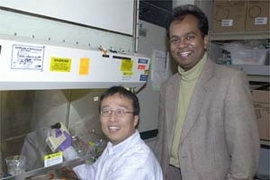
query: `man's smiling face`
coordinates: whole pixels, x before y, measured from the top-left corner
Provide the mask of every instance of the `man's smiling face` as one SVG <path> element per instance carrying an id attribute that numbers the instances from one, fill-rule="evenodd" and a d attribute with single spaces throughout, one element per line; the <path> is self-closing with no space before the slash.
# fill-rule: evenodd
<path id="1" fill-rule="evenodd" d="M 176 20 L 172 22 L 170 26 L 169 31 L 170 48 L 172 56 L 177 63 L 186 71 L 187 71 L 196 65 L 202 58 L 204 56 L 205 50 L 207 46 L 208 40 L 208 36 L 202 37 L 202 34 L 198 27 L 198 19 L 192 15 L 186 15 L 183 20 Z"/>

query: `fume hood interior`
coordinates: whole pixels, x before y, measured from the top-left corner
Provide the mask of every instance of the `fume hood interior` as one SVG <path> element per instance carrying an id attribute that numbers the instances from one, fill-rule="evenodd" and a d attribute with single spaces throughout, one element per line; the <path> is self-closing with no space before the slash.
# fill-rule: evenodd
<path id="1" fill-rule="evenodd" d="M 43 156 L 47 154 L 40 153 L 43 152 L 52 153 L 48 148 L 45 141 L 46 136 L 40 132 L 47 129 L 53 124 L 60 122 L 65 123 L 72 135 L 84 140 L 87 144 L 89 141 L 94 142 L 101 139 L 105 143 L 107 140 L 103 134 L 100 127 L 98 108 L 99 97 L 105 89 L 85 89 L 81 90 L 27 90 L 5 91 L 0 91 L 1 99 L 1 111 L 0 115 L 1 125 L 1 176 L 2 178 L 7 175 L 7 167 L 4 159 L 9 156 L 18 155 L 22 154 L 22 149 L 26 148 L 25 152 L 31 153 L 28 157 L 27 161 L 29 166 L 25 169 L 30 172 L 43 167 Z M 26 142 L 34 132 L 34 136 L 25 148 Z"/>

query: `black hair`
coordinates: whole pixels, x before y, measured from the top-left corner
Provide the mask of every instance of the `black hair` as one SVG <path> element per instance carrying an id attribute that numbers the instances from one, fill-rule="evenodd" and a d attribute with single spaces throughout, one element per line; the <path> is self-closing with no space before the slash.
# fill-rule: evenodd
<path id="1" fill-rule="evenodd" d="M 132 100 L 133 102 L 133 115 L 139 115 L 140 111 L 140 107 L 139 100 L 136 94 L 135 94 L 129 90 L 121 86 L 112 86 L 103 93 L 100 98 L 99 109 L 100 112 L 101 108 L 101 103 L 103 99 L 107 97 L 112 96 L 115 94 L 119 94 L 124 97 Z"/>
<path id="2" fill-rule="evenodd" d="M 198 7 L 196 5 L 188 4 L 184 4 L 186 5 L 181 5 L 173 9 L 167 21 L 166 29 L 168 38 L 169 36 L 169 31 L 170 25 L 173 21 L 178 20 L 183 20 L 186 16 L 187 15 L 192 15 L 198 19 L 198 28 L 201 32 L 203 38 L 204 37 L 207 35 L 208 35 L 209 26 L 207 17 L 203 11 Z"/>

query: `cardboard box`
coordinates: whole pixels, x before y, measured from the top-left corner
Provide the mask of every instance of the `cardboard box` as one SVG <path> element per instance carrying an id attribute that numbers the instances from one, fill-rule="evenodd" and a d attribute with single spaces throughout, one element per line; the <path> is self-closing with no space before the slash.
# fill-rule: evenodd
<path id="1" fill-rule="evenodd" d="M 246 8 L 247 2 L 245 1 L 216 1 L 214 2 L 213 23 L 213 32 L 242 32 L 240 31 L 244 32 L 245 30 L 246 12 Z"/>
<path id="2" fill-rule="evenodd" d="M 231 2 L 244 1 L 248 1 L 246 0 L 213 0 L 213 2 L 219 2 L 217 1 L 222 2 Z"/>
<path id="3" fill-rule="evenodd" d="M 247 5 L 246 22 L 246 31 L 269 31 L 270 29 L 269 18 L 270 20 L 270 5 L 269 0 L 261 0 L 259 1 L 248 1 Z"/>
<path id="4" fill-rule="evenodd" d="M 270 140 L 270 115 L 269 117 L 270 111 L 270 91 L 268 90 L 253 90 L 253 92 L 252 92 L 255 109 L 256 116 L 258 121 L 258 125 L 259 131 L 260 139 L 265 140 Z"/>

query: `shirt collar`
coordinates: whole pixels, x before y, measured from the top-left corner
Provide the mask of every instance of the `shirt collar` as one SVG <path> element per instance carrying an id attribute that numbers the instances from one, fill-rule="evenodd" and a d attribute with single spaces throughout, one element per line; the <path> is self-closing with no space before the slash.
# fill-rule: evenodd
<path id="1" fill-rule="evenodd" d="M 134 141 L 136 141 L 139 137 L 140 139 L 140 135 L 137 129 L 136 130 L 134 134 L 133 134 L 122 142 L 116 145 L 114 145 L 110 142 L 108 142 L 107 146 L 106 150 L 107 149 L 109 155 L 112 155 L 118 153 L 122 151 L 124 151 L 131 145 L 135 143 Z"/>
<path id="2" fill-rule="evenodd" d="M 180 66 L 178 66 L 178 73 L 181 75 L 181 79 L 185 81 L 190 81 L 198 78 L 203 68 L 207 58 L 207 53 L 205 53 L 203 57 L 194 67 L 187 71 L 186 71 Z"/>

